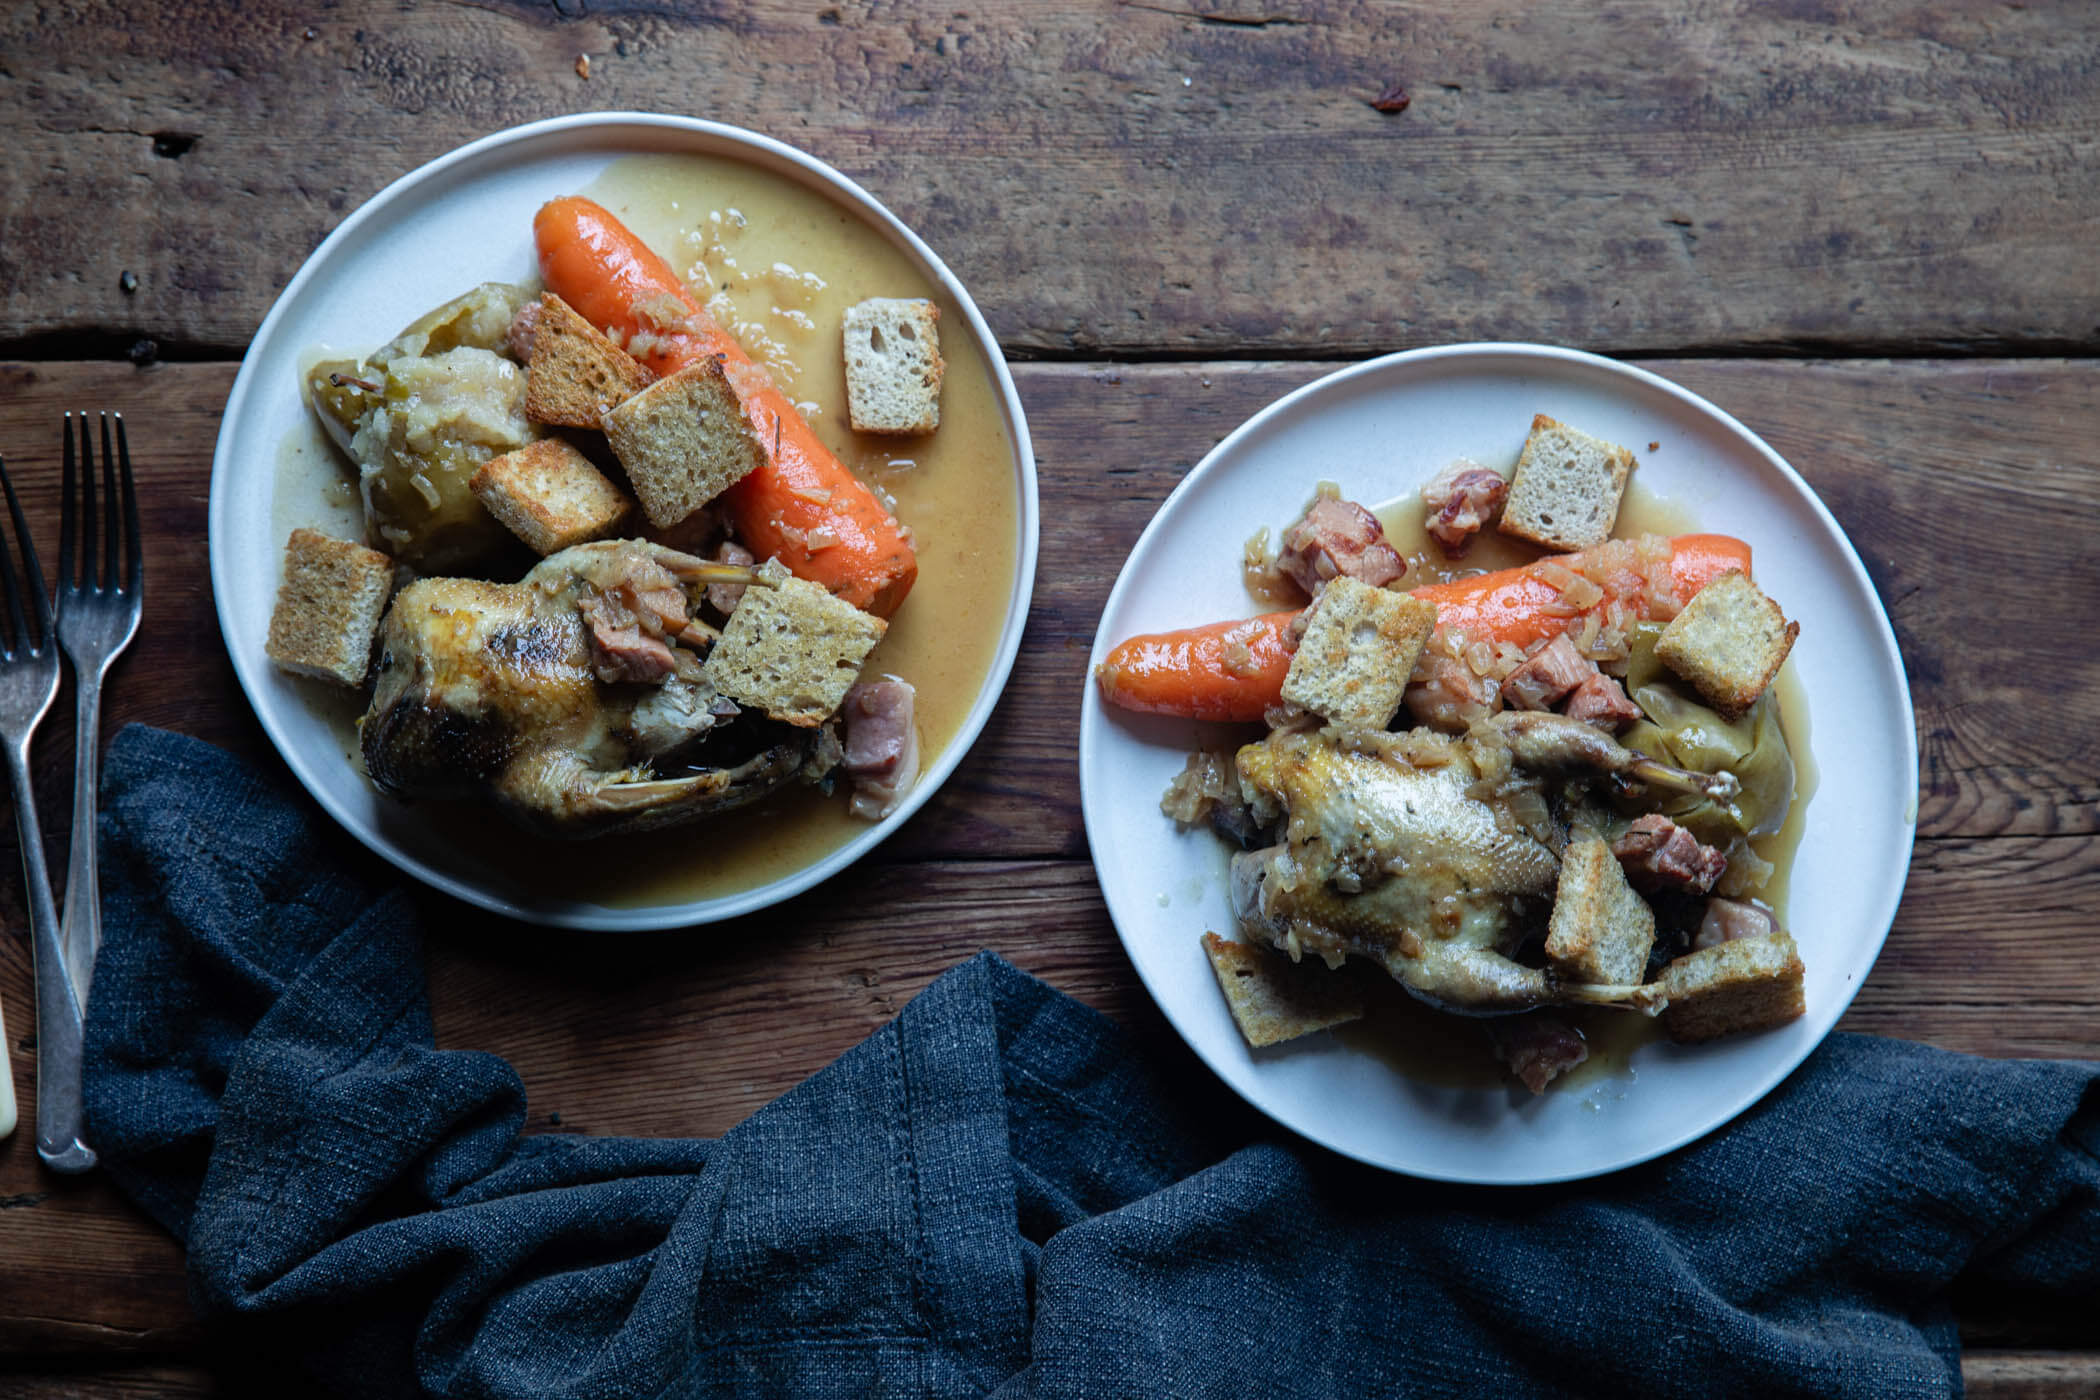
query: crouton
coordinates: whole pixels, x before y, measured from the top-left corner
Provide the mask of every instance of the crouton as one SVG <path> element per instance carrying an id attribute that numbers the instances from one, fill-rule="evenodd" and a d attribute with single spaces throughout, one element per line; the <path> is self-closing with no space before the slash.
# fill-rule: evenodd
<path id="1" fill-rule="evenodd" d="M 633 513 L 633 502 L 568 441 L 549 437 L 489 460 L 471 479 L 469 488 L 491 514 L 542 557 L 580 543 L 614 536 Z"/>
<path id="2" fill-rule="evenodd" d="M 886 622 L 831 595 L 817 584 L 791 576 L 777 561 L 767 561 L 759 573 L 774 586 L 748 586 L 705 665 L 707 678 L 721 694 L 778 720 L 801 727 L 816 727 L 837 711 L 858 676 L 868 654 L 886 632 Z"/>
<path id="3" fill-rule="evenodd" d="M 302 527 L 291 532 L 285 551 L 284 571 L 266 639 L 266 653 L 280 668 L 354 688 L 362 686 L 369 668 L 372 646 L 392 589 L 395 567 L 388 555 Z"/>
<path id="4" fill-rule="evenodd" d="M 1537 415 L 1514 471 L 1498 528 L 1503 532 L 1553 550 L 1572 551 L 1599 545 L 1610 537 L 1634 460 L 1631 451 L 1582 433 L 1544 415 Z"/>
<path id="5" fill-rule="evenodd" d="M 1757 701 L 1783 664 L 1799 632 L 1799 624 L 1787 620 L 1780 609 L 1740 570 L 1731 570 L 1708 582 L 1663 630 L 1656 643 L 1656 655 L 1677 674 L 1686 679 L 1713 708 L 1731 720 L 1739 718 Z"/>
<path id="6" fill-rule="evenodd" d="M 1605 841 L 1591 836 L 1571 841 L 1564 851 L 1545 950 L 1550 965 L 1564 978 L 1584 984 L 1634 986 L 1643 981 L 1657 926 L 1651 909 L 1627 882 L 1621 864 Z"/>
<path id="7" fill-rule="evenodd" d="M 844 317 L 843 338 L 850 424 L 857 432 L 926 435 L 937 430 L 944 363 L 939 347 L 939 307 L 924 299 L 870 298 L 851 307 Z"/>
<path id="8" fill-rule="evenodd" d="M 1664 1028 L 1673 1040 L 1689 1043 L 1709 1040 L 1722 1035 L 1765 1029 L 1797 1018 L 1804 1013 L 1803 968 L 1793 938 L 1782 930 L 1765 935 L 1734 939 L 1675 959 L 1664 971 L 1660 983 L 1669 1001 L 1663 1013 Z"/>
<path id="9" fill-rule="evenodd" d="M 763 448 L 750 429 L 742 406 L 718 359 L 705 357 L 656 382 L 610 410 L 604 417 L 604 430 L 651 523 L 659 529 L 673 527 L 754 470 L 761 462 Z"/>
<path id="10" fill-rule="evenodd" d="M 1201 941 L 1236 1025 L 1250 1046 L 1260 1048 L 1361 1019 L 1365 1013 L 1365 997 L 1356 980 L 1317 961 L 1295 964 L 1280 952 L 1222 938 L 1214 932 L 1205 932 Z"/>
<path id="11" fill-rule="evenodd" d="M 543 294 L 532 328 L 531 354 L 527 363 L 526 414 L 533 422 L 599 430 L 605 412 L 649 384 L 655 376 L 617 346 L 557 295 Z"/>
<path id="12" fill-rule="evenodd" d="M 1293 658 L 1281 691 L 1283 699 L 1347 728 L 1383 730 L 1396 713 L 1420 652 L 1437 623 L 1437 608 L 1429 601 L 1371 586 L 1343 575 L 1330 581 L 1309 612 L 1305 633 Z"/>

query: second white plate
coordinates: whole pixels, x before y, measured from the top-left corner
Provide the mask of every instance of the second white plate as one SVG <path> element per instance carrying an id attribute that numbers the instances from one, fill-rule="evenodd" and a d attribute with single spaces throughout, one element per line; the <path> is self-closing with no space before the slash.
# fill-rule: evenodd
<path id="1" fill-rule="evenodd" d="M 1412 491 L 1461 454 L 1507 469 L 1538 412 L 1609 440 L 1644 448 L 1637 480 L 1706 529 L 1748 540 L 1757 579 L 1802 627 L 1789 663 L 1807 697 L 1808 745 L 1820 772 L 1790 883 L 1789 919 L 1807 969 L 1805 1017 L 1779 1030 L 1699 1047 L 1644 1044 L 1625 1071 L 1580 1093 L 1431 1086 L 1327 1033 L 1258 1053 L 1239 1037 L 1198 943 L 1205 929 L 1231 933 L 1224 844 L 1204 830 L 1179 834 L 1158 809 L 1160 793 L 1207 734 L 1199 725 L 1106 708 L 1090 683 L 1082 707 L 1080 753 L 1083 815 L 1105 898 L 1128 955 L 1154 999 L 1195 1052 L 1250 1103 L 1305 1137 L 1367 1163 L 1423 1177 L 1481 1183 L 1533 1183 L 1586 1177 L 1643 1161 L 1709 1132 L 1759 1100 L 1815 1047 L 1848 1006 L 1884 942 L 1907 875 L 1918 795 L 1914 724 L 1905 674 L 1890 625 L 1848 539 L 1800 476 L 1755 435 L 1701 397 L 1634 367 L 1574 351 L 1525 345 L 1466 345 L 1398 354 L 1348 369 L 1287 395 L 1229 435 L 1181 482 L 1138 541 L 1106 605 L 1091 662 L 1128 636 L 1255 614 L 1240 572 L 1240 543 L 1258 528 L 1288 525 L 1322 479 L 1337 480 L 1350 498 L 1376 503 Z"/>

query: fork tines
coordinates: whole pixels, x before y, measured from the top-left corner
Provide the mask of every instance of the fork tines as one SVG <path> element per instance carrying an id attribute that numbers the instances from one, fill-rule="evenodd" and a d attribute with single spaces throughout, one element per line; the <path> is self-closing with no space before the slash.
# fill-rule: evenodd
<path id="1" fill-rule="evenodd" d="M 65 413 L 60 546 L 58 577 L 60 588 L 76 587 L 99 592 L 119 587 L 120 523 L 112 504 L 121 498 L 123 514 L 121 536 L 127 546 L 122 564 L 124 586 L 137 588 L 142 574 L 138 509 L 122 413 L 100 413 L 102 498 L 100 551 L 98 555 L 94 449 L 86 412 L 78 414 L 79 494 L 76 510 L 76 456 L 75 413 Z M 78 538 L 79 573 L 74 571 L 76 533 Z"/>
<path id="2" fill-rule="evenodd" d="M 19 586 L 12 556 L 5 538 L 0 536 L 0 590 L 4 590 L 6 613 L 10 629 L 0 653 L 0 659 L 14 661 L 18 655 L 33 657 L 50 645 L 54 628 L 52 607 L 44 585 L 41 569 L 15 489 L 5 470 L 4 460 L 0 460 L 0 489 L 4 491 L 15 540 L 22 554 L 28 600 L 32 605 L 33 619 L 24 612 L 24 590 Z"/>

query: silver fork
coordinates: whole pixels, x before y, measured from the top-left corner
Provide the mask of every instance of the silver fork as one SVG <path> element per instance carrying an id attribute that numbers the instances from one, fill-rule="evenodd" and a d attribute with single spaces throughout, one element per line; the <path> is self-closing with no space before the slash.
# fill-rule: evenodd
<path id="1" fill-rule="evenodd" d="M 98 522 L 93 444 L 86 413 L 79 414 L 79 488 L 76 492 L 74 414 L 67 413 L 64 443 L 60 556 L 58 566 L 57 630 L 60 642 L 74 666 L 77 692 L 74 795 L 69 867 L 60 937 L 71 981 L 83 1006 L 87 1003 L 94 959 L 100 943 L 99 883 L 96 854 L 100 691 L 106 672 L 135 636 L 143 610 L 143 574 L 138 507 L 122 414 L 100 414 L 102 505 Z M 123 550 L 120 564 L 118 509 L 120 486 Z"/>
<path id="2" fill-rule="evenodd" d="M 68 976 L 30 779 L 29 753 L 32 734 L 60 688 L 60 669 L 52 609 L 16 493 L 0 461 L 0 479 L 26 577 L 18 580 L 4 537 L 0 537 L 0 591 L 4 591 L 6 635 L 0 639 L 0 728 L 13 794 L 30 917 L 37 1006 L 37 1151 L 52 1170 L 81 1173 L 95 1166 L 95 1154 L 82 1142 L 82 1005 Z"/>

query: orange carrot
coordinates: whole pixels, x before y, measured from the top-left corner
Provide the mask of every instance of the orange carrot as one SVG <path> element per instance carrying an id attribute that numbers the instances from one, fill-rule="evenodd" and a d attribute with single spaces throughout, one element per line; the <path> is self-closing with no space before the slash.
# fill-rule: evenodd
<path id="1" fill-rule="evenodd" d="M 1117 646 L 1095 670 L 1105 700 L 1123 709 L 1209 720 L 1254 721 L 1278 701 L 1292 655 L 1286 639 L 1296 611 L 1282 611 L 1244 620 L 1134 637 Z M 1539 574 L 1539 566 L 1552 561 L 1577 572 L 1589 556 L 1577 554 L 1411 590 L 1437 605 L 1439 625 L 1477 640 L 1526 646 L 1570 629 L 1591 614 L 1602 615 L 1615 601 L 1637 619 L 1649 615 L 1644 579 L 1630 572 L 1603 582 L 1604 597 L 1586 611 L 1569 616 L 1547 611 L 1561 600 L 1561 591 Z M 1670 564 L 1674 592 L 1687 601 L 1703 584 L 1732 568 L 1750 572 L 1749 545 L 1727 536 L 1702 534 L 1672 538 Z"/>
<path id="2" fill-rule="evenodd" d="M 1278 702 L 1292 653 L 1285 639 L 1295 612 L 1282 612 L 1238 622 L 1221 622 L 1169 633 L 1136 636 L 1117 646 L 1095 670 L 1105 700 L 1125 709 L 1211 720 L 1258 721 L 1267 707 Z"/>
<path id="3" fill-rule="evenodd" d="M 1640 619 L 1648 616 L 1644 580 L 1632 574 L 1605 582 L 1605 597 L 1582 615 L 1560 616 L 1546 610 L 1560 601 L 1560 590 L 1539 576 L 1539 565 L 1554 561 L 1577 573 L 1590 556 L 1587 552 L 1541 559 L 1529 565 L 1417 588 L 1412 593 L 1438 604 L 1439 625 L 1472 639 L 1511 643 L 1522 648 L 1568 630 L 1589 613 L 1602 614 L 1616 600 Z M 1708 581 L 1731 569 L 1750 570 L 1750 548 L 1745 542 L 1723 535 L 1699 534 L 1671 538 L 1670 572 L 1675 593 L 1686 602 Z"/>
<path id="4" fill-rule="evenodd" d="M 740 538 L 760 558 L 776 557 L 796 576 L 816 582 L 856 606 L 886 617 L 902 602 L 917 576 L 916 558 L 903 529 L 871 491 L 834 456 L 768 376 L 698 302 L 668 265 L 602 207 L 587 199 L 567 196 L 544 205 L 533 222 L 544 283 L 588 320 L 631 345 L 638 359 L 660 375 L 707 356 L 719 356 L 763 451 L 760 466 L 724 495 Z"/>

